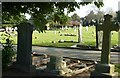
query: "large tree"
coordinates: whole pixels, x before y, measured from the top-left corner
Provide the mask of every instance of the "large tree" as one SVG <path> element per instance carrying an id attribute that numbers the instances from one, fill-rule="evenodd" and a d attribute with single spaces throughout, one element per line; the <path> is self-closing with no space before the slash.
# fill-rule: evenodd
<path id="1" fill-rule="evenodd" d="M 87 20 L 90 21 L 94 19 L 95 19 L 95 15 L 93 11 L 91 11 L 86 17 Z"/>
<path id="2" fill-rule="evenodd" d="M 91 0 L 91 2 L 18 2 L 20 3 L 16 2 L 3 2 L 2 5 L 2 22 L 7 21 L 9 21 L 11 18 L 11 16 L 21 16 L 22 12 L 23 14 L 27 13 L 31 15 L 33 19 L 35 26 L 36 26 L 40 29 L 39 30 L 43 32 L 45 24 L 47 23 L 47 19 L 46 19 L 47 17 L 46 16 L 54 11 L 54 8 L 57 8 L 60 13 L 63 14 L 64 14 L 64 8 L 66 8 L 69 14 L 69 12 L 71 12 L 75 11 L 75 7 L 80 8 L 80 5 L 86 5 L 91 3 L 95 0 Z M 103 4 L 103 2 L 94 2 L 94 4 L 98 7 L 102 6 Z M 9 5 L 11 6 L 8 6 Z"/>
<path id="3" fill-rule="evenodd" d="M 71 17 L 72 20 L 75 21 L 80 21 L 80 18 L 75 12 Z"/>
<path id="4" fill-rule="evenodd" d="M 98 20 L 105 18 L 104 17 L 104 12 L 102 11 L 97 11 L 99 12 L 95 15 L 95 19 Z"/>

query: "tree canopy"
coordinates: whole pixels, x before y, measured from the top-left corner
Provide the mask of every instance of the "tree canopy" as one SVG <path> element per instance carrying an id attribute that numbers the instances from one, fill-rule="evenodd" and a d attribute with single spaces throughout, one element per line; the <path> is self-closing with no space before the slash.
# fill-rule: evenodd
<path id="1" fill-rule="evenodd" d="M 20 3 L 16 2 L 3 2 L 2 5 L 2 22 L 7 21 L 9 21 L 11 18 L 12 15 L 14 17 L 19 16 L 20 18 L 21 14 L 25 14 L 26 13 L 30 14 L 33 19 L 35 26 L 37 26 L 41 32 L 43 32 L 45 24 L 47 23 L 47 19 L 46 18 L 47 14 L 50 14 L 55 11 L 54 10 L 56 7 L 58 12 L 59 11 L 62 14 L 64 14 L 64 9 L 66 8 L 68 13 L 75 11 L 75 8 L 80 8 L 80 5 L 86 5 L 92 3 L 92 2 L 99 8 L 99 7 L 103 6 L 103 2 L 94 2 L 92 1 L 94 0 L 91 0 L 91 2 L 18 2 Z M 18 19 L 16 18 L 15 18 L 16 20 Z"/>
<path id="2" fill-rule="evenodd" d="M 72 20 L 75 21 L 80 21 L 80 18 L 75 12 L 71 17 Z"/>

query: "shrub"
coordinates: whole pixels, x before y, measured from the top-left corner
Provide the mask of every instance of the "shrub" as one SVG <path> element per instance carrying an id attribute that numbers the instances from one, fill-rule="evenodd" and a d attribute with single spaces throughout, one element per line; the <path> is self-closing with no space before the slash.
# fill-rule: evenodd
<path id="1" fill-rule="evenodd" d="M 12 58 L 15 54 L 14 48 L 13 45 L 13 40 L 10 40 L 10 36 L 11 38 L 10 34 L 6 33 L 4 34 L 8 34 L 6 36 L 5 42 L 7 42 L 3 45 L 2 54 L 2 67 L 3 69 L 9 66 L 12 62 Z"/>

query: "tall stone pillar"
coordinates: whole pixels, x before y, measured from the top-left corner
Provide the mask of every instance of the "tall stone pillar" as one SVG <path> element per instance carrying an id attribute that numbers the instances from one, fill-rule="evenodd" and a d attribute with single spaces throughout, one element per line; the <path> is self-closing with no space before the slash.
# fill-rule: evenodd
<path id="1" fill-rule="evenodd" d="M 23 71 L 32 73 L 36 71 L 35 70 L 34 66 L 32 66 L 32 59 L 31 55 L 32 51 L 32 38 L 33 26 L 31 24 L 27 23 L 20 23 L 22 24 L 18 25 L 18 35 L 17 50 L 17 56 L 16 67 L 20 69 L 20 70 L 24 70 Z"/>

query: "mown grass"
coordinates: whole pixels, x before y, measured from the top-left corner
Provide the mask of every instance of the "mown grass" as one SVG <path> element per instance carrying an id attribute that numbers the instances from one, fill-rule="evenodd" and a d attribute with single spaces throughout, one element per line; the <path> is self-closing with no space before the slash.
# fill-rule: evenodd
<path id="1" fill-rule="evenodd" d="M 39 33 L 38 31 L 34 31 L 33 33 L 32 40 L 33 38 L 32 43 L 34 45 L 43 46 L 47 46 L 62 47 L 69 47 L 73 45 L 78 44 L 77 41 L 78 43 L 78 30 L 75 31 L 74 29 L 69 29 L 67 30 L 55 30 L 57 31 L 53 30 L 47 30 L 43 33 Z M 96 40 L 95 27 L 93 26 L 91 27 L 89 27 L 89 32 L 88 30 L 87 32 L 85 27 L 82 28 L 82 40 L 83 40 L 81 44 L 86 45 L 90 45 L 95 46 L 96 44 Z M 111 37 L 112 37 L 111 40 L 112 46 L 115 45 L 117 45 L 118 41 L 118 33 L 116 32 L 111 32 L 113 33 Z M 62 40 L 71 41 L 71 40 L 75 41 L 75 43 L 73 42 L 60 43 L 57 41 Z M 67 33 L 74 34 L 77 36 L 60 36 L 60 34 L 69 34 Z M 16 37 L 14 36 L 13 35 L 14 44 L 17 44 L 17 35 Z M 14 32 L 14 34 L 17 34 L 17 32 Z M 4 44 L 4 41 L 0 41 L 3 42 Z M 2 33 L 1 31 L 0 34 Z"/>
<path id="2" fill-rule="evenodd" d="M 78 42 L 78 30 L 74 31 L 74 29 L 70 29 L 68 30 L 57 30 L 55 35 L 55 31 L 51 30 L 53 31 L 46 31 L 46 33 L 39 33 L 35 31 L 34 33 L 33 31 L 33 45 L 49 46 L 51 46 L 60 47 L 58 46 L 63 47 L 70 47 L 72 45 L 79 44 L 77 43 L 76 42 Z M 96 44 L 96 38 L 95 27 L 89 27 L 89 31 L 86 31 L 86 29 L 84 26 L 82 32 L 82 39 L 83 37 L 82 41 L 83 40 L 81 44 L 86 45 L 91 45 L 95 46 Z M 112 46 L 115 45 L 117 45 L 118 39 L 118 33 L 116 32 L 111 32 L 114 34 L 110 37 L 112 37 L 111 40 Z M 69 43 L 58 43 L 59 40 L 64 40 L 69 41 L 74 40 L 75 42 L 74 44 L 73 42 Z M 60 36 L 60 34 L 66 34 L 67 33 L 71 33 L 77 35 L 75 36 Z M 53 40 L 55 43 L 52 43 Z M 60 33 L 57 32 L 61 31 L 60 32 Z M 34 38 L 37 37 L 37 39 Z"/>

